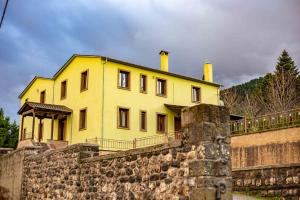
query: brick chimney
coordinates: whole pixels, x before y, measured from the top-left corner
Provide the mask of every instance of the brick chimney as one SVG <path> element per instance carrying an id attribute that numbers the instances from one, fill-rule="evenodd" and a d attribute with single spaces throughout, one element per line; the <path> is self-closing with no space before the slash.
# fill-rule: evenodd
<path id="1" fill-rule="evenodd" d="M 213 82 L 213 67 L 211 63 L 207 61 L 204 63 L 203 70 L 203 80 L 209 82 Z"/>

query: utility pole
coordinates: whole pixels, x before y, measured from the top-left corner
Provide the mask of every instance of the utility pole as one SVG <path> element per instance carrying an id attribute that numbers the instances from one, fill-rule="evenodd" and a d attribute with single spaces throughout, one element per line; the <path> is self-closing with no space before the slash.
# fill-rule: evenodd
<path id="1" fill-rule="evenodd" d="M 6 11 L 8 3 L 9 0 L 6 0 L 5 6 L 3 12 L 0 23 L 0 28 L 1 28 L 4 18 Z"/>

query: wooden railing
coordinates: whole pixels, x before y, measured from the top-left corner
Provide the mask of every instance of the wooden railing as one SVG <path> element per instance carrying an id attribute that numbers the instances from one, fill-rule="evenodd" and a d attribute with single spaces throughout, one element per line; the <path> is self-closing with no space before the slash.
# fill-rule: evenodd
<path id="1" fill-rule="evenodd" d="M 292 127 L 299 126 L 300 126 L 300 108 L 291 110 L 288 111 L 275 113 L 273 114 L 265 115 L 258 117 L 250 119 L 244 119 L 235 121 L 231 121 L 230 124 L 231 133 L 234 134 L 238 134 L 249 133 L 265 131 L 269 130 L 273 130 Z"/>
<path id="2" fill-rule="evenodd" d="M 86 139 L 86 143 L 91 143 L 98 144 L 100 150 L 112 150 L 110 151 L 126 150 L 145 147 L 152 146 L 160 144 L 168 143 L 171 139 L 177 140 L 181 140 L 182 138 L 182 133 L 183 132 L 179 131 L 177 132 L 165 134 L 146 137 L 136 138 L 132 140 L 123 140 L 107 139 L 97 138 Z"/>

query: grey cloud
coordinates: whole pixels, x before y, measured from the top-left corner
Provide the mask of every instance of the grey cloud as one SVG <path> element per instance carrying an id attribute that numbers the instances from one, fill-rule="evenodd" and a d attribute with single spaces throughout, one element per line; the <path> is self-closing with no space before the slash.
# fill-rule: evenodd
<path id="1" fill-rule="evenodd" d="M 104 0 L 100 1 L 84 0 L 73 1 L 69 0 L 55 0 L 47 2 L 36 0 L 29 0 L 25 1 L 10 1 L 7 14 L 3 26 L 0 30 L 0 65 L 1 69 L 0 80 L 0 104 L 13 119 L 17 119 L 16 112 L 19 106 L 17 96 L 34 75 L 52 76 L 69 57 L 74 53 L 106 55 L 112 57 L 152 67 L 158 68 L 159 64 L 158 52 L 162 49 L 170 50 L 170 71 L 198 78 L 202 78 L 202 65 L 205 59 L 209 59 L 214 65 L 215 77 L 216 81 L 227 86 L 249 80 L 273 70 L 277 59 L 283 49 L 286 48 L 299 66 L 300 60 L 300 24 L 298 20 L 300 16 L 300 2 L 296 0 L 239 1 L 235 0 L 218 1 L 214 0 L 167 0 L 163 1 L 155 0 L 127 0 Z"/>

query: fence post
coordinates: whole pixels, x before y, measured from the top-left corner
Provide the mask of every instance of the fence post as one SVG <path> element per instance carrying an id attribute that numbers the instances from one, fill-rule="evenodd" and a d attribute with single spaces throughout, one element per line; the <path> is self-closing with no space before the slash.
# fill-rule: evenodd
<path id="1" fill-rule="evenodd" d="M 133 147 L 135 150 L 136 146 L 136 142 L 137 142 L 136 138 L 134 138 L 133 143 Z"/>

